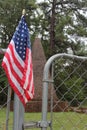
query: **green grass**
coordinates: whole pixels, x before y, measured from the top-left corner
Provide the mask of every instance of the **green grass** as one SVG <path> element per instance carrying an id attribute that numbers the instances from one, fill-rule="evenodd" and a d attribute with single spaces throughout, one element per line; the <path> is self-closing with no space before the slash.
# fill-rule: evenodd
<path id="1" fill-rule="evenodd" d="M 57 112 L 53 113 L 53 130 L 87 130 L 87 114 L 84 114 L 72 112 L 58 112 L 56 113 Z M 41 119 L 41 113 L 25 113 L 25 118 L 26 122 L 33 121 L 40 121 Z M 50 113 L 48 113 L 48 120 L 50 120 Z M 38 129 L 33 129 L 36 130 Z"/>
<path id="2" fill-rule="evenodd" d="M 87 130 L 87 114 L 84 114 L 72 112 L 56 112 L 54 113 L 53 114 L 53 130 Z M 41 121 L 41 113 L 25 113 L 25 122 L 34 121 Z M 6 115 L 5 109 L 1 110 L 0 111 L 0 127 L 3 127 L 2 128 L 2 129 L 0 128 L 0 129 L 1 130 L 4 130 L 5 127 Z M 8 130 L 12 130 L 13 118 L 13 114 L 14 113 L 10 112 L 9 123 L 9 127 L 10 129 Z M 50 120 L 50 113 L 48 113 L 47 119 Z M 38 130 L 38 128 L 31 128 L 33 129 L 28 129 L 31 130 Z M 50 130 L 49 128 L 46 130 Z"/>
<path id="3" fill-rule="evenodd" d="M 6 127 L 6 108 L 2 108 L 4 109 L 0 109 L 0 130 L 7 130 L 5 129 Z M 10 112 L 9 119 L 8 118 L 9 124 L 9 130 L 12 130 L 13 120 L 13 112 Z"/>
<path id="4" fill-rule="evenodd" d="M 52 130 L 61 130 L 59 129 L 64 130 L 87 130 L 87 115 L 85 114 L 81 114 L 73 112 L 63 112 L 65 113 L 61 112 L 59 113 L 54 113 L 54 117 L 53 126 L 54 129 Z"/>

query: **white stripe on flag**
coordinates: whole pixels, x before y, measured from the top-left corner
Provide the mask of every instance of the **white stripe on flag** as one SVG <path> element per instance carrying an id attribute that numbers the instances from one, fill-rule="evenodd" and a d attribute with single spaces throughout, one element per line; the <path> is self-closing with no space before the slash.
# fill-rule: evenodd
<path id="1" fill-rule="evenodd" d="M 14 62 L 12 55 L 11 50 L 8 48 L 7 52 L 10 58 L 10 61 L 12 65 L 12 67 L 18 76 L 22 79 L 23 75 L 19 68 L 18 68 Z M 4 60 L 5 60 L 5 59 L 4 58 Z"/>
<path id="2" fill-rule="evenodd" d="M 26 78 L 24 86 L 24 89 L 26 89 L 28 85 L 29 82 L 31 82 L 27 80 L 29 80 L 30 69 L 31 59 L 31 51 L 29 51 L 29 52 L 28 56 L 29 54 L 28 59 L 28 66 L 27 64 L 28 68 L 26 74 Z"/>

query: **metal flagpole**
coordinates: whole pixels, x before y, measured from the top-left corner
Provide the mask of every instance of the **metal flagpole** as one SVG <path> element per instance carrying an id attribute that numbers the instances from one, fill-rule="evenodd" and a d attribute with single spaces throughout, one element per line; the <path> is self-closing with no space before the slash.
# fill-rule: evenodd
<path id="1" fill-rule="evenodd" d="M 23 105 L 20 101 L 20 100 L 16 94 L 14 96 L 14 113 L 13 126 L 13 130 L 23 130 L 24 120 L 24 112 L 25 110 Z M 26 11 L 25 13 L 25 9 L 23 9 L 22 14 L 23 15 L 25 15 Z"/>
<path id="2" fill-rule="evenodd" d="M 15 93 L 14 98 L 14 113 L 13 126 L 13 130 L 22 130 L 23 129 L 24 117 L 24 107 L 22 103 L 20 101 L 17 95 Z"/>

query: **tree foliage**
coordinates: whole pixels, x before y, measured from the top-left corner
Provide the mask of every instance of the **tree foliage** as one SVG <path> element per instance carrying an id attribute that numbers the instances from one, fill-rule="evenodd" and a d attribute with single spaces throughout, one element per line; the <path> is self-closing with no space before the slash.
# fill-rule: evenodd
<path id="1" fill-rule="evenodd" d="M 37 28 L 39 21 L 38 23 L 38 18 L 36 16 L 37 11 L 36 8 L 37 10 L 36 0 L 31 0 L 33 1 L 27 0 L 13 0 L 15 1 L 10 0 L 6 0 L 2 1 L 2 0 L 0 2 L 0 32 L 1 42 L 1 46 L 6 48 L 11 39 L 16 27 L 17 26 L 22 14 L 22 10 L 25 9 L 26 9 L 26 18 L 30 31 L 31 34 L 32 32 L 32 36 L 31 39 L 35 37 Z"/>
<path id="2" fill-rule="evenodd" d="M 44 14 L 45 28 L 46 32 L 48 32 L 47 34 L 47 38 L 48 50 L 50 46 L 51 53 L 50 55 L 48 53 L 50 53 L 49 50 L 47 54 L 47 57 L 56 53 L 61 53 L 66 52 L 67 54 L 67 48 L 71 48 L 74 54 L 82 55 L 81 54 L 81 50 L 78 54 L 79 48 L 81 48 L 86 45 L 82 43 L 81 38 L 86 38 L 87 36 L 87 26 L 86 28 L 87 23 L 87 19 L 86 15 L 83 14 L 86 13 L 87 9 L 86 7 L 87 5 L 87 0 L 79 1 L 81 0 L 61 0 L 63 1 L 58 0 L 54 0 L 50 1 L 50 0 L 48 2 L 44 2 L 41 4 L 40 5 L 42 8 Z M 44 37 L 44 36 L 45 35 L 41 36 Z M 44 44 L 46 44 L 45 42 Z"/>
<path id="3" fill-rule="evenodd" d="M 40 5 L 42 9 L 44 14 L 44 18 L 45 28 L 44 28 L 46 32 L 48 32 L 46 36 L 42 35 L 42 39 L 46 39 L 43 41 L 43 45 L 46 53 L 47 59 L 52 55 L 58 53 L 69 53 L 71 50 L 72 54 L 79 55 L 87 55 L 87 50 L 86 52 L 87 47 L 86 43 L 87 31 L 87 26 L 86 28 L 87 23 L 87 19 L 86 15 L 87 9 L 87 0 L 53 0 L 49 0 L 46 2 L 40 3 Z M 72 65 L 74 70 L 76 66 L 75 63 L 75 61 L 67 67 L 66 67 L 63 69 L 65 63 L 67 63 L 67 59 L 64 64 L 58 61 L 57 62 L 55 70 L 54 77 L 56 76 L 55 82 L 54 82 L 58 98 L 59 98 L 62 100 L 66 100 L 70 101 L 71 99 L 72 104 L 76 104 L 84 99 L 85 95 L 86 97 L 85 93 L 87 93 L 87 89 L 86 88 L 87 86 L 84 87 L 84 91 L 82 88 L 86 82 L 87 76 L 82 77 L 79 76 L 83 74 L 83 69 L 84 67 L 86 71 L 86 63 L 83 64 L 85 65 L 81 65 L 77 73 L 73 73 L 72 75 Z M 74 97 L 78 92 L 81 88 L 82 91 L 78 94 L 77 94 L 76 98 Z M 76 81 L 77 81 L 74 85 L 72 88 L 72 84 Z M 58 70 L 62 72 L 59 73 Z M 78 61 L 77 64 L 79 65 Z M 80 72 L 80 75 L 76 75 L 79 74 Z M 58 65 L 59 63 L 60 65 L 60 66 Z M 59 74 L 58 75 L 58 76 L 55 75 Z"/>

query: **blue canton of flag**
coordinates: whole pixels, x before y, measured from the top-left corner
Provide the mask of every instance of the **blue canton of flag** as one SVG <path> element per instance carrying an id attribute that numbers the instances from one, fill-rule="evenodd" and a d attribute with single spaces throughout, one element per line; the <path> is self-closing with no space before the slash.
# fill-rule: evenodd
<path id="1" fill-rule="evenodd" d="M 26 56 L 26 47 L 29 47 L 29 49 L 31 44 L 29 38 L 30 40 L 29 35 L 29 30 L 27 26 L 27 22 L 26 24 L 25 19 L 24 15 L 19 23 L 18 27 L 16 28 L 16 32 L 14 34 L 13 39 L 15 44 L 15 48 L 21 58 L 24 60 Z"/>
<path id="2" fill-rule="evenodd" d="M 31 47 L 29 35 L 29 30 L 24 16 L 23 15 L 14 34 L 10 43 L 9 44 L 2 62 L 2 67 L 3 67 L 5 71 L 10 85 L 15 92 L 18 96 L 21 101 L 24 105 L 30 100 L 32 99 L 34 95 L 34 91 L 33 76 L 32 58 L 31 53 Z"/>

